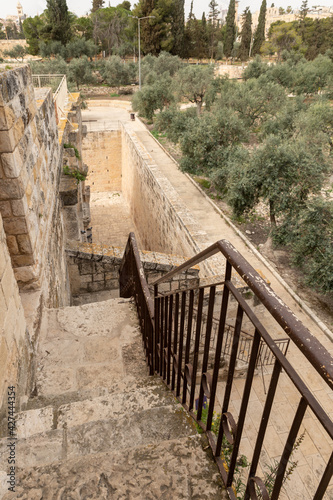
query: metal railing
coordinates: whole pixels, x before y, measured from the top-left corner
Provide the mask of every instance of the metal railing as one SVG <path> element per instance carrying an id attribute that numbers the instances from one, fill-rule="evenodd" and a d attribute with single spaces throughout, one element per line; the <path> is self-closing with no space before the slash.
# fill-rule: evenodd
<path id="1" fill-rule="evenodd" d="M 61 116 L 65 116 L 64 109 L 65 103 L 68 96 L 67 79 L 66 75 L 62 74 L 49 74 L 45 75 L 32 75 L 33 83 L 34 86 L 39 88 L 44 87 L 51 87 L 53 94 L 53 101 L 55 105 L 56 114 L 57 118 L 57 124 L 59 121 Z"/>
<path id="2" fill-rule="evenodd" d="M 149 291 L 134 234 L 130 233 L 120 268 L 119 272 L 120 274 L 119 284 L 121 297 L 134 297 L 135 299 L 146 356 L 146 360 L 149 367 L 150 374 L 153 374 L 153 362 L 152 358 L 153 346 L 154 308 L 154 304 Z"/>
<path id="3" fill-rule="evenodd" d="M 32 78 L 34 87 L 40 88 L 43 87 L 51 87 L 53 92 L 55 93 L 65 77 L 66 79 L 66 75 L 62 74 L 42 74 L 34 75 L 33 73 Z"/>
<path id="4" fill-rule="evenodd" d="M 321 429 L 321 440 L 324 433 L 328 442 L 333 439 L 333 423 L 286 355 L 286 349 L 281 350 L 231 280 L 232 270 L 239 274 L 269 313 L 302 353 L 305 363 L 309 363 L 325 383 L 326 388 L 333 389 L 333 359 L 325 348 L 310 333 L 250 265 L 234 248 L 228 241 L 221 240 L 158 280 L 154 282 L 155 296 L 153 306 L 139 257 L 134 235 L 130 234 L 120 272 L 120 296 L 135 296 L 147 361 L 151 374 L 158 373 L 178 399 L 206 434 L 230 499 L 240 498 L 235 488 L 242 442 L 250 416 L 249 411 L 250 395 L 255 385 L 255 374 L 264 344 L 274 363 L 272 371 L 266 375 L 269 379 L 269 387 L 263 398 L 262 408 L 256 416 L 258 424 L 252 437 L 252 454 L 249 468 L 244 479 L 244 499 L 277 500 L 280 496 L 290 458 L 302 427 L 310 412 Z M 217 253 L 221 253 L 226 260 L 225 277 L 219 311 L 217 338 L 212 342 L 213 319 L 216 306 L 216 285 L 209 286 L 208 311 L 204 311 L 206 287 L 179 291 L 160 297 L 157 286 L 179 273 Z M 269 423 L 274 415 L 276 402 L 281 397 L 279 384 L 286 380 L 296 393 L 286 437 L 281 443 L 281 449 L 270 489 L 257 474 L 260 469 L 260 459 L 266 445 Z M 254 332 L 241 390 L 238 410 L 233 405 L 232 393 L 235 383 L 237 358 L 242 337 L 242 325 L 244 321 L 253 325 Z M 318 500 L 323 498 L 333 474 L 333 452 L 329 453 L 321 475 L 312 486 L 311 498 Z M 231 349 L 227 371 L 223 385 L 220 378 L 223 342 L 233 317 Z M 216 431 L 214 419 L 217 410 L 222 415 Z M 229 455 L 224 452 L 226 444 L 231 451 Z"/>

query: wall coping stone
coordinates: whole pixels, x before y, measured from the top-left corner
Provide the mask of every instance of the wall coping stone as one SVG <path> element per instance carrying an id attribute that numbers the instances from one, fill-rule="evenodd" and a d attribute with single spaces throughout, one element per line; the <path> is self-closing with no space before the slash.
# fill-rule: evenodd
<path id="1" fill-rule="evenodd" d="M 81 258 L 86 260 L 99 261 L 114 263 L 115 260 L 121 260 L 124 253 L 124 249 L 118 247 L 100 244 L 80 242 L 72 240 L 68 240 L 66 244 L 66 252 L 68 256 L 73 257 Z M 177 256 L 173 255 L 150 251 L 143 251 L 139 250 L 140 257 L 144 267 L 150 270 L 157 270 L 170 271 L 188 260 L 188 257 Z M 187 270 L 187 273 L 197 276 L 200 267 L 196 265 Z"/>

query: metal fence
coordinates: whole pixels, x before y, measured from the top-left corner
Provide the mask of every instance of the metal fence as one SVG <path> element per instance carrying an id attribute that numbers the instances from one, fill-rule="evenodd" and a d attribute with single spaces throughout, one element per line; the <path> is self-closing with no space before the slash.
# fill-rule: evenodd
<path id="1" fill-rule="evenodd" d="M 327 445 L 328 451 L 314 465 L 315 473 L 309 486 L 309 497 L 316 500 L 333 497 L 324 495 L 331 481 L 333 470 L 333 456 L 332 452 L 333 424 L 328 413 L 324 410 L 287 355 L 286 343 L 278 345 L 232 282 L 232 272 L 236 270 L 272 317 L 292 341 L 293 346 L 326 388 L 328 397 L 333 385 L 333 359 L 325 348 L 319 343 L 276 295 L 258 274 L 228 241 L 221 240 L 155 282 L 155 295 L 153 308 L 133 234 L 129 238 L 120 273 L 120 296 L 135 296 L 147 361 L 151 374 L 158 373 L 170 389 L 206 434 L 212 451 L 230 499 L 252 499 L 275 500 L 281 498 L 285 477 L 295 472 L 296 465 L 290 466 L 290 460 L 310 417 L 314 420 L 317 427 L 317 446 Z M 216 284 L 208 287 L 207 312 L 205 306 L 207 287 L 200 287 L 196 290 L 184 290 L 161 296 L 158 292 L 158 286 L 178 273 L 208 258 L 219 252 L 226 260 L 226 269 L 221 302 L 216 300 Z M 277 454 L 274 470 L 267 483 L 261 462 L 270 432 L 272 419 L 277 419 L 276 407 L 287 386 L 286 381 L 293 390 L 293 403 L 287 420 L 283 418 L 283 408 L 279 414 L 284 424 L 288 420 L 286 431 L 280 435 L 281 449 Z M 262 405 L 254 417 L 250 415 L 250 397 L 256 384 L 256 371 L 263 355 L 273 363 L 273 369 L 265 375 L 268 380 L 268 390 L 264 392 Z M 245 320 L 252 325 L 254 331 L 244 369 L 243 380 L 236 384 L 237 361 L 243 340 L 242 325 Z M 242 445 L 247 426 L 254 418 L 256 423 L 251 434 L 251 449 L 250 464 L 243 474 L 241 482 L 239 476 Z M 229 351 L 227 368 L 224 367 L 223 346 L 228 336 Z M 218 326 L 214 342 L 213 327 L 217 303 L 219 310 Z M 234 405 L 232 392 L 238 390 L 238 406 Z M 292 489 L 288 498 L 295 499 L 296 489 Z M 239 487 L 240 481 L 244 490 L 241 494 Z M 331 487 L 329 495 L 333 494 Z"/>
<path id="2" fill-rule="evenodd" d="M 65 115 L 64 110 L 65 104 L 68 96 L 67 79 L 66 75 L 62 74 L 48 74 L 46 75 L 32 75 L 33 85 L 38 88 L 47 87 L 51 87 L 53 94 L 53 100 L 55 104 L 55 107 L 57 119 L 57 124 L 61 117 Z"/>

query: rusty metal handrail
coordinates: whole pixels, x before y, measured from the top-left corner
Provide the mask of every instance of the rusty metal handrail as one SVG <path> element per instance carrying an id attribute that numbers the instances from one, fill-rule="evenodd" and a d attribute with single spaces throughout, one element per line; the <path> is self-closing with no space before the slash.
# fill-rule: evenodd
<path id="1" fill-rule="evenodd" d="M 153 340 L 154 318 L 154 304 L 149 291 L 140 257 L 139 252 L 134 233 L 130 233 L 120 267 L 119 272 L 120 297 L 134 297 L 140 321 L 140 327 L 143 339 L 147 363 L 150 368 L 150 374 L 153 374 Z"/>
<path id="2" fill-rule="evenodd" d="M 265 306 L 272 316 L 284 329 L 323 378 L 328 386 L 332 386 L 332 357 L 308 331 L 247 262 L 228 241 L 221 240 L 156 281 L 154 285 L 154 304 L 152 304 L 133 232 L 129 237 L 120 270 L 120 295 L 135 297 L 146 356 L 151 375 L 158 374 L 205 433 L 230 499 L 236 500 L 234 483 L 241 443 L 249 413 L 250 395 L 259 358 L 261 362 L 263 345 L 274 358 L 274 365 L 262 410 L 258 413 L 259 427 L 256 433 L 250 468 L 247 478 L 244 500 L 254 500 L 258 498 L 255 485 L 259 485 L 264 499 L 278 500 L 291 454 L 302 425 L 308 408 L 329 437 L 333 440 L 333 423 L 329 415 L 321 406 L 313 393 L 297 372 L 290 359 L 286 358 L 286 348 L 281 350 L 232 281 L 232 272 L 234 268 Z M 295 399 L 298 404 L 281 451 L 271 497 L 262 479 L 256 475 L 276 397 L 280 376 L 282 372 L 297 391 Z M 222 301 L 216 301 L 217 284 L 209 285 L 208 309 L 207 316 L 205 311 L 207 296 L 204 291 L 208 286 L 179 290 L 160 296 L 158 292 L 158 284 L 168 280 L 178 273 L 219 252 L 227 259 L 223 284 Z M 242 326 L 244 317 L 254 328 L 242 391 L 237 385 L 238 394 L 241 398 L 239 409 L 233 408 L 231 395 L 236 371 L 237 353 L 242 347 Z M 227 341 L 231 314 L 235 321 L 230 342 L 231 348 L 223 393 L 223 403 L 217 393 L 223 350 L 223 342 Z M 317 484 L 313 500 L 322 500 L 333 473 L 333 452 L 326 462 L 325 469 Z M 228 460 L 223 452 L 224 438 L 228 441 L 232 451 Z M 213 416 L 215 411 L 222 413 L 218 428 L 213 429 Z M 213 331 L 214 315 L 218 311 L 219 317 L 216 335 Z M 203 422 L 204 399 L 209 402 L 206 418 Z M 305 340 L 309 345 L 302 345 Z"/>
<path id="3" fill-rule="evenodd" d="M 194 265 L 198 264 L 221 251 L 224 256 L 259 299 L 262 303 L 310 362 L 316 370 L 329 386 L 333 389 L 333 358 L 325 348 L 309 331 L 279 297 L 275 293 L 258 273 L 227 240 L 220 240 L 162 277 L 150 284 L 156 286 Z"/>

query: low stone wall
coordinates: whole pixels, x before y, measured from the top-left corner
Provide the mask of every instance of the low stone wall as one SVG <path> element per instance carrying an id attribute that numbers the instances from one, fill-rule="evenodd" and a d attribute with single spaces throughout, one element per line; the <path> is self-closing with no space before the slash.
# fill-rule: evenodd
<path id="1" fill-rule="evenodd" d="M 9 386 L 15 386 L 16 398 L 16 411 L 19 411 L 20 399 L 21 396 L 27 394 L 30 389 L 31 379 L 30 375 L 31 351 L 30 339 L 26 327 L 26 323 L 24 312 L 15 277 L 12 268 L 11 261 L 8 250 L 1 215 L 0 216 L 0 419 L 5 414 L 7 407 L 7 390 Z"/>
<path id="2" fill-rule="evenodd" d="M 247 65 L 241 65 L 243 66 L 223 64 L 216 66 L 216 74 L 221 76 L 226 75 L 230 78 L 233 79 L 233 78 L 240 79 L 242 78 L 242 75 L 244 70 Z"/>
<path id="3" fill-rule="evenodd" d="M 20 45 L 24 47 L 28 46 L 27 45 L 27 43 L 25 39 L 18 39 L 16 40 L 0 40 L 0 53 L 1 53 L 8 50 L 12 50 L 16 45 Z"/>
<path id="4" fill-rule="evenodd" d="M 124 249 L 95 244 L 79 243 L 75 241 L 68 242 L 66 250 L 68 261 L 72 296 L 76 296 L 86 293 L 98 292 L 108 290 L 115 290 L 119 288 L 119 270 L 123 255 Z M 148 284 L 153 282 L 184 262 L 184 258 L 153 252 L 145 252 L 140 252 L 140 256 L 143 266 Z M 199 268 L 196 266 L 182 273 L 165 283 L 159 286 L 159 292 L 164 293 L 178 289 L 184 289 L 199 285 Z"/>

